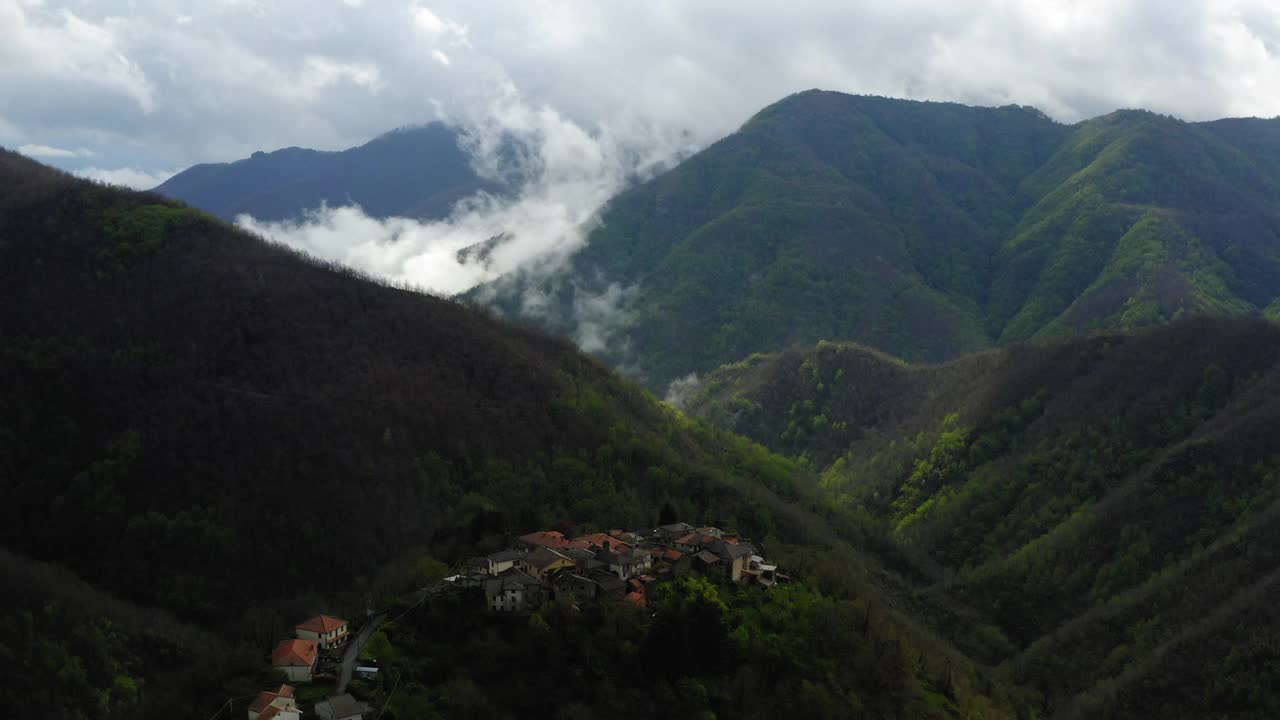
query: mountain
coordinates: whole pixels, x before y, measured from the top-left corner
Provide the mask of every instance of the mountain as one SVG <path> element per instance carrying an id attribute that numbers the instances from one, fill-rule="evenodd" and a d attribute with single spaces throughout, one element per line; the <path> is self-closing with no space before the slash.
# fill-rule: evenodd
<path id="1" fill-rule="evenodd" d="M 1122 111 L 1073 125 L 1061 125 L 1030 107 L 981 108 L 811 91 L 793 95 L 763 110 L 739 130 L 667 172 L 611 200 L 589 241 L 565 271 L 545 282 L 513 276 L 473 294 L 517 318 L 523 297 L 532 291 L 551 299 L 544 325 L 570 334 L 575 310 L 600 295 L 625 299 L 606 325 L 603 356 L 618 366 L 637 367 L 646 384 L 659 391 L 689 372 L 704 373 L 752 354 L 825 339 L 857 342 L 909 360 L 935 362 L 1008 342 L 1049 339 L 1101 330 L 1130 330 L 1188 315 L 1275 312 L 1280 300 L 1280 120 L 1229 120 L 1194 124 L 1141 111 Z"/>
<path id="2" fill-rule="evenodd" d="M 296 220 L 325 203 L 332 206 L 358 204 L 370 217 L 383 218 L 395 216 L 431 220 L 447 216 L 455 202 L 481 191 L 500 192 L 502 185 L 478 177 L 460 146 L 457 131 L 438 122 L 386 133 L 361 146 L 336 153 L 292 147 L 268 153 L 259 152 L 246 159 L 230 163 L 196 165 L 172 177 L 153 191 L 192 205 L 230 221 L 243 213 L 265 221 Z"/>
<path id="3" fill-rule="evenodd" d="M 1107 334 L 1038 346 L 1019 344 L 937 365 L 910 365 L 865 347 L 832 343 L 750 359 L 713 373 L 689 404 L 692 411 L 820 468 L 826 501 L 859 512 L 865 525 L 912 559 L 902 590 L 919 617 L 927 617 L 973 657 L 992 664 L 1011 683 L 1031 692 L 1048 717 L 1268 717 L 1280 710 L 1276 648 L 1280 646 L 1280 524 L 1280 451 L 1273 442 L 1280 423 L 1280 326 L 1259 319 L 1185 320 L 1130 336 Z"/>
<path id="4" fill-rule="evenodd" d="M 961 711 L 1009 719 L 1017 714 L 1007 691 L 875 589 L 875 564 L 850 547 L 858 532 L 817 501 L 813 475 L 741 438 L 690 420 L 560 340 L 498 320 L 448 301 L 398 289 L 270 244 L 161 195 L 100 187 L 0 150 L 0 427 L 0 578 L 0 664 L 10 672 L 0 703 L 54 718 L 208 717 L 221 705 L 279 682 L 266 664 L 265 651 L 301 617 L 324 611 L 352 618 L 395 603 L 474 554 L 490 551 L 531 528 L 600 529 L 654 525 L 665 516 L 717 524 L 758 539 L 809 585 L 769 600 L 746 592 L 729 595 L 733 616 L 706 592 L 671 622 L 695 622 L 698 635 L 735 649 L 738 665 L 687 658 L 688 677 L 668 678 L 631 662 L 639 634 L 654 633 L 649 649 L 682 627 L 638 613 L 611 621 L 618 608 L 573 621 L 573 641 L 628 629 L 618 648 L 601 648 L 652 714 L 677 715 L 758 698 L 743 717 L 765 717 L 799 696 L 817 717 L 844 717 L 859 708 L 884 717 L 952 717 Z M 546 667 L 545 645 L 531 620 L 516 620 L 501 649 L 485 644 L 505 621 L 461 610 L 429 621 L 476 631 L 457 658 L 512 667 Z M 491 707 L 500 697 L 502 716 L 538 714 L 546 693 L 474 693 L 475 685 L 446 690 L 447 708 Z M 616 700 L 587 678 L 576 686 L 605 708 Z M 404 677 L 403 696 L 418 697 L 425 678 Z M 403 708 L 386 719 L 430 716 Z"/>

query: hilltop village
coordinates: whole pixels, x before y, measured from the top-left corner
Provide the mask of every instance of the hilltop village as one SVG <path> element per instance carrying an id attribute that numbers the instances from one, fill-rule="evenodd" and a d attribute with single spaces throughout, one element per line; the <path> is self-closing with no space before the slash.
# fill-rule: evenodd
<path id="1" fill-rule="evenodd" d="M 768 588 L 791 579 L 765 560 L 751 542 L 715 527 L 697 527 L 681 522 L 641 531 L 612 530 L 569 537 L 556 530 L 540 530 L 516 538 L 507 549 L 465 561 L 465 571 L 451 576 L 424 590 L 424 594 L 475 592 L 488 610 L 499 613 L 527 613 L 552 600 L 580 603 L 615 598 L 645 609 L 657 584 L 696 572 L 723 582 L 752 583 Z M 359 720 L 370 708 L 345 691 L 350 676 L 364 677 L 362 671 L 376 673 L 377 660 L 360 658 L 375 667 L 354 667 L 365 636 L 357 640 L 347 620 L 321 614 L 294 626 L 295 637 L 280 640 L 271 654 L 271 665 L 291 682 L 305 684 L 338 682 L 337 693 L 314 705 L 314 714 L 322 720 Z M 248 720 L 298 720 L 307 708 L 300 707 L 294 687 L 286 684 L 260 693 L 248 707 Z"/>
<path id="2" fill-rule="evenodd" d="M 581 602 L 617 596 L 639 607 L 646 607 L 656 583 L 696 572 L 731 582 L 753 582 L 766 587 L 789 579 L 764 559 L 750 542 L 714 527 L 697 527 L 681 522 L 649 530 L 633 531 L 613 530 L 571 537 L 554 530 L 537 531 L 518 537 L 510 548 L 468 561 L 468 573 L 450 578 L 457 585 L 483 587 L 485 606 L 496 612 L 529 612 L 551 598 Z"/>

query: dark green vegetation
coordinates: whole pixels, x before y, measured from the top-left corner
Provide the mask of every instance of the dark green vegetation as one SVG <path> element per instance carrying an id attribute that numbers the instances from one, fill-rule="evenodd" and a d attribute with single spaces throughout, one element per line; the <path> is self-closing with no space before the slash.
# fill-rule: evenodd
<path id="1" fill-rule="evenodd" d="M 806 693 L 840 712 L 860 704 L 888 717 L 947 716 L 951 708 L 983 708 L 983 717 L 1011 717 L 1010 702 L 977 668 L 880 599 L 866 562 L 843 541 L 862 532 L 849 515 L 818 506 L 813 478 L 797 465 L 739 437 L 688 420 L 560 340 L 500 322 L 453 303 L 383 285 L 271 245 L 158 195 L 125 192 L 84 182 L 0 151 L 0 505 L 0 536 L 8 594 L 0 608 L 0 658 L 46 717 L 206 717 L 226 700 L 266 688 L 265 652 L 299 619 L 320 610 L 359 619 L 371 594 L 378 603 L 440 573 L 423 551 L 450 562 L 500 544 L 531 527 L 640 526 L 676 515 L 735 529 L 761 541 L 845 612 L 864 612 L 856 637 L 884 650 L 874 678 L 844 678 L 828 666 L 814 678 L 794 657 L 767 676 L 766 648 L 739 650 L 769 682 L 811 683 Z M 798 641 L 812 641 L 823 603 L 795 614 Z M 710 703 L 723 703 L 729 676 L 718 670 L 705 678 Z M 541 665 L 546 658 L 516 638 L 523 666 Z M 783 632 L 794 621 L 784 613 L 757 621 Z M 629 679 L 635 688 L 660 687 L 655 677 Z"/>
<path id="2" fill-rule="evenodd" d="M 158 186 L 155 191 L 232 221 L 240 213 L 271 221 L 300 219 L 306 211 L 325 205 L 334 206 L 357 204 L 371 217 L 384 218 L 393 216 L 432 219 L 447 216 L 454 203 L 481 190 L 500 192 L 500 185 L 479 179 L 459 145 L 456 132 L 441 123 L 392 131 L 358 147 L 339 152 L 325 152 L 291 147 L 229 163 L 195 165 Z"/>
<path id="3" fill-rule="evenodd" d="M 1041 340 L 1102 330 L 1125 331 L 1196 314 L 1246 314 L 1275 308 L 1280 295 L 1280 120 L 1230 120 L 1194 124 L 1141 111 L 1122 111 L 1067 127 L 1028 107 L 978 108 L 811 91 L 794 95 L 760 112 L 740 130 L 668 172 L 615 198 L 571 268 L 542 287 L 565 306 L 551 317 L 573 317 L 574 302 L 613 283 L 635 290 L 614 328 L 609 360 L 639 367 L 648 386 L 659 389 L 688 372 L 702 373 L 750 355 L 826 339 L 858 342 L 913 361 L 939 361 L 1010 341 Z M 526 286 L 517 278 L 498 284 L 498 305 L 514 314 Z"/>
<path id="4" fill-rule="evenodd" d="M 954 696 L 965 693 L 962 688 L 919 686 L 902 668 L 918 661 L 909 650 L 874 625 L 875 610 L 864 601 L 835 600 L 796 584 L 770 590 L 715 585 L 695 576 L 661 586 L 649 608 L 642 610 L 616 599 L 574 607 L 566 603 L 550 603 L 530 617 L 494 617 L 476 599 L 440 602 L 412 610 L 401 620 L 380 630 L 368 647 L 385 661 L 377 682 L 365 690 L 387 706 L 387 719 L 555 717 L 564 720 L 625 717 L 708 718 L 775 718 L 786 712 L 833 720 L 854 717 L 989 717 L 996 713 L 986 704 L 957 705 Z"/>
<path id="5" fill-rule="evenodd" d="M 711 375 L 692 410 L 819 469 L 827 503 L 853 510 L 878 546 L 897 550 L 901 600 L 972 657 L 997 666 L 1007 681 L 1027 690 L 1031 702 L 1053 717 L 1275 717 L 1280 707 L 1280 475 L 1280 327 L 1259 319 L 1183 321 L 1129 336 L 1104 335 L 1043 346 L 1017 345 L 934 366 L 911 366 L 858 346 L 831 344 L 754 358 Z"/>

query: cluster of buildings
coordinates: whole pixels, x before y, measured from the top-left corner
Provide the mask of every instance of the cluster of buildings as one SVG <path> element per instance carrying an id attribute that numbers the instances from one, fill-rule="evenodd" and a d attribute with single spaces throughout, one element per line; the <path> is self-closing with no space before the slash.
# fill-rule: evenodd
<path id="1" fill-rule="evenodd" d="M 281 640 L 273 652 L 271 658 L 273 667 L 283 672 L 289 680 L 297 682 L 310 682 L 314 676 L 321 651 L 336 650 L 344 644 L 349 636 L 349 624 L 344 620 L 326 615 L 319 615 L 295 626 L 295 638 Z"/>
<path id="2" fill-rule="evenodd" d="M 642 531 L 615 530 L 569 538 L 557 531 L 538 531 L 517 538 L 513 547 L 470 562 L 471 575 L 467 579 L 483 587 L 487 607 L 498 612 L 517 612 L 533 609 L 550 598 L 567 598 L 579 602 L 615 595 L 644 608 L 655 583 L 696 572 L 735 582 L 753 582 L 768 587 L 783 579 L 776 566 L 766 562 L 749 542 L 714 527 L 696 527 L 682 522 Z"/>
<path id="3" fill-rule="evenodd" d="M 322 653 L 336 651 L 344 646 L 350 635 L 349 625 L 346 620 L 326 615 L 319 615 L 295 626 L 295 637 L 279 641 L 271 655 L 272 666 L 283 673 L 291 682 L 309 682 L 314 679 Z M 274 690 L 262 691 L 248 707 L 248 720 L 300 720 L 302 712 L 296 701 L 294 687 L 285 684 Z M 349 694 L 340 694 L 318 703 L 314 707 L 315 714 L 322 720 L 360 720 L 368 710 L 366 705 L 356 700 Z"/>

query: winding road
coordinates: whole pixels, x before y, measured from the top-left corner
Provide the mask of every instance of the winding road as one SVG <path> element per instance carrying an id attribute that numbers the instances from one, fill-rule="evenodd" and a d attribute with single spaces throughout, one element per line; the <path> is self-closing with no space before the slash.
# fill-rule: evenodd
<path id="1" fill-rule="evenodd" d="M 342 662 L 342 670 L 336 694 L 344 693 L 352 677 L 356 662 L 364 646 L 372 634 L 385 621 L 385 613 L 379 613 L 363 626 L 354 638 L 349 643 L 344 654 Z"/>

